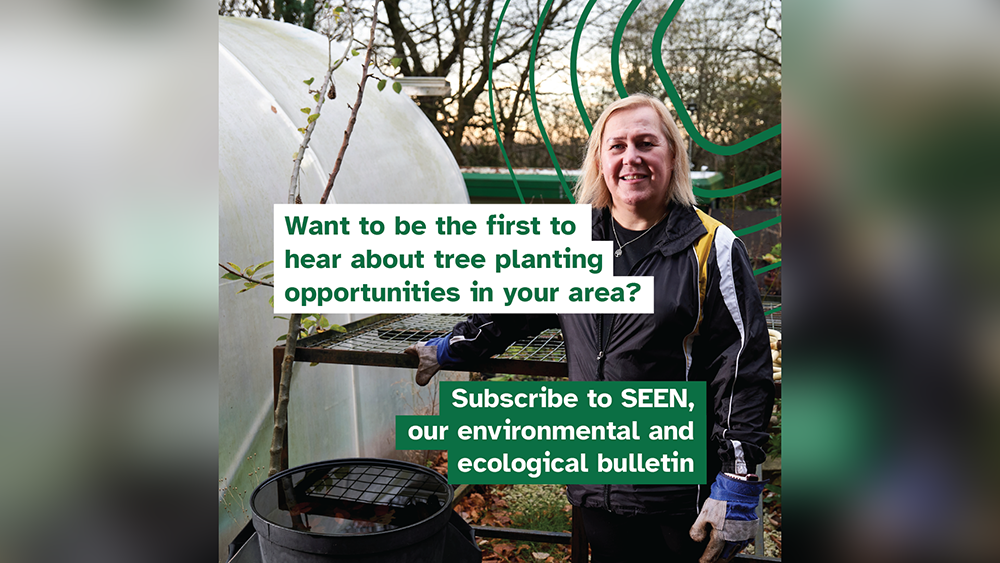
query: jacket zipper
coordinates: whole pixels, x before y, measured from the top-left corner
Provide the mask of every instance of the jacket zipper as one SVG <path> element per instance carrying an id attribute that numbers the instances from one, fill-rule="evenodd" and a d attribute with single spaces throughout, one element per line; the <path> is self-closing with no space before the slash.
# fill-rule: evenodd
<path id="1" fill-rule="evenodd" d="M 608 327 L 607 336 L 607 343 L 604 337 L 604 314 L 599 314 L 598 319 L 598 328 L 599 352 L 597 356 L 598 363 L 597 378 L 600 382 L 604 380 L 604 365 L 606 357 L 605 351 L 610 340 L 611 332 L 610 328 L 613 328 L 613 315 L 609 315 L 609 321 L 612 325 Z M 611 512 L 611 485 L 606 484 L 604 487 L 604 493 L 605 509 Z M 655 249 L 650 251 L 632 266 L 628 275 L 632 275 L 635 271 L 638 265 L 652 255 Z"/>
<path id="2" fill-rule="evenodd" d="M 598 314 L 598 328 L 599 350 L 597 357 L 598 364 L 597 371 L 597 377 L 598 381 L 604 381 L 604 366 L 606 355 L 605 350 L 609 342 L 605 342 L 604 335 L 604 314 Z M 604 485 L 604 491 L 605 509 L 611 512 L 611 485 Z M 635 270 L 637 265 L 642 262 L 653 253 L 654 249 L 648 252 L 638 261 L 632 266 L 628 275 L 632 275 Z M 608 321 L 612 323 L 609 327 L 607 340 L 610 341 L 610 330 L 613 326 L 613 315 Z"/>
<path id="3" fill-rule="evenodd" d="M 597 381 L 604 381 L 604 373 L 605 347 L 604 336 L 603 332 L 604 314 L 598 313 L 598 328 L 599 348 L 599 352 L 596 358 L 598 362 L 597 371 Z"/>
<path id="4" fill-rule="evenodd" d="M 607 343 L 604 337 L 604 322 L 605 314 L 598 314 L 598 329 L 599 351 L 597 357 L 598 364 L 597 371 L 597 381 L 604 381 L 604 365 L 606 357 L 606 349 L 610 340 L 611 332 L 610 328 L 613 328 L 613 315 L 607 315 L 611 324 L 608 328 L 607 337 Z M 637 266 L 653 253 L 653 249 L 632 266 L 628 275 L 632 275 L 636 269 Z"/>
<path id="5" fill-rule="evenodd" d="M 598 332 L 599 346 L 597 376 L 598 381 L 604 381 L 604 376 L 605 350 L 607 343 L 604 338 L 604 314 L 599 314 L 598 319 Z M 605 510 L 611 511 L 611 486 L 606 484 L 604 487 Z M 610 340 L 610 325 L 609 327 L 607 340 Z"/>
<path id="6" fill-rule="evenodd" d="M 598 362 L 597 377 L 599 381 L 604 381 L 604 364 L 606 357 L 605 351 L 608 343 L 604 340 L 604 329 L 603 325 L 604 319 L 604 314 L 599 314 L 598 319 L 598 328 L 599 350 L 597 357 Z M 654 247 L 635 263 L 631 267 L 627 275 L 632 276 L 636 270 L 638 265 L 645 261 L 649 256 L 658 251 L 655 244 Z M 611 485 L 604 485 L 604 493 L 605 509 L 611 512 Z M 610 341 L 610 327 L 609 327 L 607 340 Z M 613 324 L 613 315 L 609 320 Z M 698 490 L 700 494 L 700 486 Z"/>

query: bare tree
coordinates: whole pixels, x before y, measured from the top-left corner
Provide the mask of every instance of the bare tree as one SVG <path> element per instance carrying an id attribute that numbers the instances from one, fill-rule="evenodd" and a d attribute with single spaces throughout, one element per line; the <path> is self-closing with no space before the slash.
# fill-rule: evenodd
<path id="1" fill-rule="evenodd" d="M 781 122 L 781 0 L 686 0 L 668 27 L 663 40 L 663 64 L 684 105 L 693 105 L 692 118 L 700 134 L 713 143 L 730 146 Z M 624 31 L 621 46 L 621 78 L 627 92 L 645 92 L 665 98 L 665 91 L 654 69 L 650 46 L 656 29 L 671 3 L 667 0 L 647 1 L 636 10 Z M 693 163 L 726 173 L 728 185 L 742 184 L 781 169 L 780 136 L 732 156 L 721 156 L 694 146 Z M 753 192 L 752 197 L 763 200 L 780 192 L 780 181 Z M 618 97 L 608 68 L 604 104 Z M 608 25 L 606 47 L 609 51 L 616 20 Z"/>
<path id="2" fill-rule="evenodd" d="M 514 0 L 507 5 L 499 33 L 495 33 L 504 7 L 504 0 L 431 0 L 419 3 L 387 0 L 380 15 L 380 51 L 401 59 L 400 75 L 415 77 L 446 77 L 453 83 L 453 93 L 446 97 L 417 97 L 416 102 L 443 137 L 459 163 L 466 163 L 465 152 L 471 144 L 482 144 L 494 136 L 487 96 L 491 51 L 493 55 L 493 75 L 497 121 L 504 144 L 512 147 L 519 139 L 531 144 L 539 142 L 529 97 L 530 52 L 545 0 Z M 219 14 L 278 19 L 312 28 L 317 25 L 316 15 L 330 7 L 322 1 L 238 0 L 219 0 Z M 551 73 L 550 57 L 567 50 L 576 16 L 571 9 L 573 0 L 553 0 L 541 25 L 534 67 L 537 73 Z"/>
<path id="3" fill-rule="evenodd" d="M 273 0 L 219 0 L 219 15 L 225 16 L 256 17 L 271 19 L 278 19 L 272 17 L 274 13 L 271 6 Z"/>
<path id="4" fill-rule="evenodd" d="M 219 0 L 219 15 L 250 17 L 256 17 L 279 20 L 315 30 L 318 16 L 322 10 L 331 8 L 330 3 L 323 0 Z"/>
<path id="5" fill-rule="evenodd" d="M 355 13 L 351 10 L 324 4 L 323 18 L 317 22 L 326 25 L 328 32 L 328 64 L 323 81 L 318 90 L 309 90 L 314 96 L 316 103 L 315 109 L 306 108 L 310 116 L 306 127 L 299 129 L 303 137 L 298 149 L 294 154 L 288 193 L 288 203 L 302 203 L 299 192 L 299 176 L 302 161 L 323 106 L 327 99 L 335 99 L 334 72 L 349 59 L 352 52 Z M 287 468 L 287 460 L 282 458 L 287 430 L 291 377 L 297 341 L 304 326 L 302 322 L 303 315 L 296 313 L 289 316 L 288 331 L 285 337 L 285 353 L 282 361 L 278 396 L 275 410 L 268 472 L 269 476 Z M 376 19 L 370 18 L 370 30 L 362 66 L 362 75 L 348 122 L 338 154 L 319 204 L 326 203 L 342 165 L 364 96 L 367 80 L 374 76 L 375 41 Z M 232 263 L 218 265 L 226 271 L 225 279 L 246 279 L 245 287 L 240 293 L 261 285 L 273 287 L 272 283 L 265 281 L 270 275 L 254 278 L 256 273 L 271 261 L 241 269 Z M 337 29 L 342 35 L 345 51 L 335 59 L 332 49 Z M 373 0 L 373 13 L 377 12 L 380 0 Z M 311 86 L 315 79 L 311 78 L 304 83 Z M 224 8 L 220 1 L 220 14 Z M 322 315 L 315 315 L 319 321 Z M 341 14 L 346 15 L 342 22 Z"/>
<path id="6" fill-rule="evenodd" d="M 403 62 L 400 68 L 404 76 L 431 76 L 448 77 L 456 81 L 454 94 L 444 98 L 418 98 L 417 103 L 443 136 L 459 163 L 464 163 L 463 143 L 470 141 L 470 132 L 492 129 L 485 93 L 488 86 L 490 57 L 497 25 L 504 3 L 500 0 L 431 0 L 425 10 L 414 10 L 412 5 L 405 6 L 398 0 L 387 0 L 385 28 L 388 33 L 386 42 Z M 525 115 L 524 106 L 527 99 L 529 56 L 536 28 L 545 5 L 541 0 L 530 0 L 508 4 L 493 55 L 494 81 L 499 93 L 494 103 L 503 104 L 498 116 L 504 138 L 511 139 Z M 572 36 L 566 33 L 575 22 L 569 8 L 572 0 L 554 0 L 542 22 L 536 60 L 542 60 L 566 46 Z"/>

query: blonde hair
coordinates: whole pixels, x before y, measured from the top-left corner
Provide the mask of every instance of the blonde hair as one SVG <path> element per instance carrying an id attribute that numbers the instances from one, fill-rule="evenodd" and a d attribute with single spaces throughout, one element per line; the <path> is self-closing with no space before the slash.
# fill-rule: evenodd
<path id="1" fill-rule="evenodd" d="M 612 207 L 612 198 L 600 168 L 602 139 L 607 120 L 615 111 L 644 107 L 650 107 L 656 111 L 673 156 L 673 164 L 670 183 L 667 190 L 667 200 L 683 206 L 694 206 L 696 202 L 690 177 L 690 165 L 681 134 L 666 106 L 658 99 L 646 94 L 633 94 L 626 98 L 618 100 L 607 107 L 596 122 L 587 145 L 586 154 L 582 167 L 582 173 L 573 192 L 578 203 L 588 203 L 597 208 Z"/>

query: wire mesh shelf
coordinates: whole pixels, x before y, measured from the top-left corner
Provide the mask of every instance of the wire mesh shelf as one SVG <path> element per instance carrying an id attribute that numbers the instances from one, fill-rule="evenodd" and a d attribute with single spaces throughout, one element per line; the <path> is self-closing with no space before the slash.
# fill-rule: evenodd
<path id="1" fill-rule="evenodd" d="M 467 316 L 460 314 L 410 314 L 406 315 L 377 315 L 346 325 L 344 333 L 329 331 L 301 340 L 296 353 L 296 361 L 302 361 L 394 367 L 417 367 L 417 359 L 402 352 L 414 343 L 449 334 L 455 325 Z M 480 364 L 478 368 L 481 372 L 558 377 L 567 377 L 565 346 L 559 329 L 545 330 L 538 335 L 516 341 L 501 353 Z"/>
<path id="2" fill-rule="evenodd" d="M 319 336 L 327 336 L 314 342 L 304 343 L 307 347 L 320 348 L 330 350 L 343 350 L 402 354 L 404 349 L 415 343 L 446 335 L 451 332 L 455 324 L 466 318 L 464 314 L 413 314 L 385 316 L 371 323 L 358 325 L 368 319 L 347 325 L 347 332 L 341 333 L 328 331 Z"/>
<path id="3" fill-rule="evenodd" d="M 449 334 L 456 323 L 467 317 L 463 314 L 422 314 L 376 315 L 345 325 L 346 332 L 327 331 L 301 340 L 295 360 L 324 363 L 413 368 L 417 367 L 417 359 L 402 352 L 412 344 Z M 478 367 L 480 372 L 558 377 L 567 377 L 565 344 L 560 329 L 551 329 L 534 336 L 516 341 L 503 352 L 481 363 Z M 766 315 L 768 329 L 781 330 L 781 310 Z M 780 307 L 780 302 L 766 301 L 763 306 L 766 312 Z"/>
<path id="4" fill-rule="evenodd" d="M 517 341 L 495 357 L 499 359 L 524 360 L 532 360 L 554 362 L 566 362 L 566 350 L 561 331 L 557 329 L 549 329 L 535 336 Z"/>

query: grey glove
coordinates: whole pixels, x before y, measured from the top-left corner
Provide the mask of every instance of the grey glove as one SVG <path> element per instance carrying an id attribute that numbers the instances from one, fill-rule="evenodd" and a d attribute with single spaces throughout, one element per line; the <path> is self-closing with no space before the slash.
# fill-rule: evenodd
<path id="1" fill-rule="evenodd" d="M 416 356 L 419 361 L 415 378 L 415 382 L 420 386 L 425 386 L 429 383 L 431 379 L 441 368 L 438 362 L 438 338 L 428 341 L 419 342 L 405 349 L 404 353 L 409 355 Z"/>
<path id="2" fill-rule="evenodd" d="M 708 545 L 698 563 L 707 563 L 728 562 L 748 545 L 755 535 L 758 520 L 755 512 L 759 496 L 765 485 L 765 482 L 735 479 L 720 472 L 711 488 L 711 492 L 689 533 L 693 540 L 700 542 L 709 537 Z"/>

